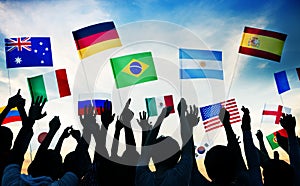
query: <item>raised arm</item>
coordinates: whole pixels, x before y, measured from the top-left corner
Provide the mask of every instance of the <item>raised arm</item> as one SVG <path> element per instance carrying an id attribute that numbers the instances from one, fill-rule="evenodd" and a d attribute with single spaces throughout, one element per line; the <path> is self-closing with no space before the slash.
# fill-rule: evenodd
<path id="1" fill-rule="evenodd" d="M 251 131 L 251 124 L 250 126 L 251 120 L 248 108 L 242 107 L 242 110 L 244 113 L 242 120 L 242 126 L 241 126 L 243 133 L 244 148 L 248 166 L 249 176 L 249 177 L 251 181 L 251 185 L 263 185 L 262 180 L 260 168 L 260 164 L 258 152 L 253 142 Z"/>
<path id="2" fill-rule="evenodd" d="M 33 134 L 33 132 L 32 128 L 36 120 L 42 119 L 42 118 L 46 116 L 46 112 L 42 113 L 42 110 L 45 104 L 46 100 L 47 99 L 43 99 L 43 97 L 37 97 L 36 101 L 33 98 L 31 105 L 28 118 L 24 121 L 21 122 L 23 122 L 22 127 L 18 134 L 14 143 L 14 145 L 12 151 L 11 163 L 14 164 L 18 164 L 21 168 L 24 158 L 24 156 L 26 152 Z"/>
<path id="3" fill-rule="evenodd" d="M 295 178 L 296 184 L 294 185 L 300 185 L 300 149 L 298 141 L 296 135 L 295 131 L 296 123 L 296 118 L 291 115 L 286 115 L 284 113 L 280 121 L 282 127 L 287 131 L 288 135 L 289 154 L 290 162 L 291 166 L 294 168 L 295 174 Z"/>
<path id="4" fill-rule="evenodd" d="M 118 118 L 115 125 L 115 131 L 113 141 L 112 143 L 111 156 L 112 157 L 116 158 L 117 156 L 118 148 L 119 140 L 120 132 L 123 127 L 123 125 L 121 121 L 118 119 L 120 118 Z"/>
<path id="5" fill-rule="evenodd" d="M 261 130 L 258 130 L 256 134 L 256 136 L 259 142 L 260 148 L 261 149 L 257 149 L 259 153 L 260 160 L 261 164 L 262 168 L 265 164 L 270 158 L 264 143 L 263 136 L 263 134 Z"/>
<path id="6" fill-rule="evenodd" d="M 70 136 L 72 130 L 72 126 L 68 127 L 66 127 L 64 131 L 60 137 L 55 147 L 55 151 L 59 153 L 60 153 L 62 146 L 64 140 Z"/>
<path id="7" fill-rule="evenodd" d="M 234 132 L 230 123 L 230 113 L 224 108 L 220 109 L 219 118 L 223 124 L 225 130 L 228 143 L 227 147 L 234 153 L 237 159 L 236 164 L 237 162 L 237 171 L 247 170 L 244 160 L 242 156 L 241 149 L 239 143 L 239 139 Z"/>
<path id="8" fill-rule="evenodd" d="M 59 129 L 61 125 L 60 121 L 58 116 L 55 116 L 49 123 L 49 129 L 48 133 L 45 138 L 42 142 L 38 149 L 36 156 L 36 157 L 40 156 L 40 154 L 48 149 L 53 138 L 56 133 Z"/>
<path id="9" fill-rule="evenodd" d="M 167 108 L 165 107 L 160 114 L 157 119 L 152 129 L 147 137 L 146 141 L 144 145 L 145 146 L 142 146 L 141 156 L 139 161 L 139 165 L 143 166 L 147 166 L 148 168 L 148 164 L 150 160 L 151 156 L 151 149 L 150 145 L 152 145 L 155 141 L 156 137 L 157 138 L 161 125 L 163 121 L 169 114 L 167 111 Z"/>
<path id="10" fill-rule="evenodd" d="M 19 109 L 20 116 L 21 114 L 22 121 L 27 118 L 26 112 L 25 112 L 25 116 L 23 110 L 25 111 L 24 108 L 25 107 L 21 105 L 25 105 L 25 100 L 21 97 L 20 93 L 20 89 L 19 89 L 16 95 L 13 96 L 9 98 L 7 106 L 6 106 L 0 114 L 0 124 L 2 124 L 7 115 L 12 108 L 17 107 L 21 109 L 21 113 Z"/>
<path id="11" fill-rule="evenodd" d="M 190 111 L 187 110 L 187 107 L 185 99 L 181 98 L 181 99 L 177 107 L 178 112 L 180 120 L 181 135 L 182 143 L 182 149 L 181 158 L 179 162 L 177 163 L 176 168 L 177 172 L 178 172 L 188 178 L 188 182 L 185 184 L 189 184 L 193 166 L 194 155 L 193 148 L 194 150 L 193 141 L 193 134 L 192 136 L 193 131 L 192 131 L 194 126 L 196 126 L 199 121 L 198 112 L 200 111 L 196 108 L 195 104 L 194 107 L 190 106 Z"/>
<path id="12" fill-rule="evenodd" d="M 144 112 L 139 112 L 139 115 L 140 119 L 137 119 L 137 123 L 138 123 L 142 130 L 142 146 L 144 146 L 148 135 L 149 134 L 151 129 L 152 129 L 151 122 L 149 122 L 149 114 L 147 117 L 147 112 L 143 111 Z"/>

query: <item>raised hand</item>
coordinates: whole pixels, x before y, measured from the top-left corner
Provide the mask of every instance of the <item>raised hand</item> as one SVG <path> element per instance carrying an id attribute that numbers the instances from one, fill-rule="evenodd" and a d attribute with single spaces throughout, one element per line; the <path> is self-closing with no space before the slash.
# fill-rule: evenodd
<path id="1" fill-rule="evenodd" d="M 219 115 L 219 118 L 221 122 L 222 122 L 224 126 L 230 125 L 230 114 L 225 108 L 221 108 Z"/>
<path id="2" fill-rule="evenodd" d="M 258 140 L 263 140 L 263 134 L 261 130 L 258 130 L 256 134 Z"/>
<path id="3" fill-rule="evenodd" d="M 129 108 L 129 104 L 130 106 L 131 99 L 127 99 L 129 100 L 127 101 L 123 110 L 120 116 L 120 121 L 123 122 L 124 125 L 129 124 L 130 124 L 130 123 L 133 118 L 134 114 Z"/>
<path id="4" fill-rule="evenodd" d="M 245 113 L 244 114 L 242 120 L 242 125 L 241 127 L 243 131 L 250 131 L 251 129 L 251 124 L 250 126 L 251 120 L 249 113 L 250 113 L 247 107 L 246 109 L 243 105 L 241 110 Z"/>
<path id="5" fill-rule="evenodd" d="M 33 97 L 32 100 L 31 106 L 29 110 L 29 119 L 33 120 L 33 121 L 41 119 L 47 115 L 47 113 L 46 112 L 42 113 L 42 110 L 46 102 L 46 98 L 43 99 L 43 96 L 38 96 L 35 101 Z"/>
<path id="6" fill-rule="evenodd" d="M 188 112 L 187 110 L 186 117 L 187 119 L 189 124 L 190 124 L 191 129 L 197 125 L 200 119 L 200 117 L 198 117 L 199 111 L 195 105 L 191 106 L 190 104 L 190 108 Z"/>
<path id="7" fill-rule="evenodd" d="M 58 116 L 55 116 L 49 123 L 50 132 L 51 131 L 58 131 L 59 127 L 60 129 L 61 124 Z"/>
<path id="8" fill-rule="evenodd" d="M 111 101 L 110 103 L 107 99 L 104 104 L 104 108 L 101 108 L 102 113 L 101 114 L 101 120 L 103 125 L 107 130 L 109 125 L 110 124 L 113 122 L 115 115 L 116 114 L 112 114 L 112 106 Z"/>
<path id="9" fill-rule="evenodd" d="M 290 114 L 283 114 L 281 120 L 280 118 L 280 123 L 282 127 L 286 130 L 288 134 L 295 133 L 296 121 L 295 117 L 294 117 Z"/>
<path id="10" fill-rule="evenodd" d="M 81 134 L 79 130 L 74 130 L 73 128 L 70 132 L 70 133 L 74 139 L 78 142 L 80 140 L 81 136 Z"/>
<path id="11" fill-rule="evenodd" d="M 86 106 L 84 110 L 84 116 L 80 115 L 80 121 L 83 126 L 84 127 L 88 126 L 93 125 L 96 123 L 96 113 L 95 108 L 91 105 L 87 106 Z"/>
<path id="12" fill-rule="evenodd" d="M 185 99 L 183 98 L 182 97 L 179 103 L 178 102 L 177 110 L 180 117 L 183 113 L 184 116 L 184 112 L 185 113 L 187 109 L 187 105 Z"/>
<path id="13" fill-rule="evenodd" d="M 143 131 L 147 131 L 151 129 L 152 126 L 151 125 L 152 122 L 149 122 L 149 114 L 147 117 L 147 112 L 143 111 L 144 112 L 139 112 L 139 115 L 140 119 L 136 119 L 137 121 L 137 122 L 142 129 Z"/>
<path id="14" fill-rule="evenodd" d="M 12 108 L 16 107 L 20 108 L 21 107 L 25 107 L 25 98 L 24 100 L 20 94 L 21 89 L 19 89 L 16 95 L 13 96 L 9 98 L 7 106 L 11 109 Z"/>
<path id="15" fill-rule="evenodd" d="M 70 136 L 73 129 L 71 125 L 70 127 L 66 127 L 64 130 L 64 131 L 61 136 L 63 138 L 68 138 Z"/>

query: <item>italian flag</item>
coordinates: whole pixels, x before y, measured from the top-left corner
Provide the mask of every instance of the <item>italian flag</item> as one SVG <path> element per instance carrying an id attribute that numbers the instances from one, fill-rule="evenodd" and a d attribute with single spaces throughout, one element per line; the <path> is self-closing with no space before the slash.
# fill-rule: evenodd
<path id="1" fill-rule="evenodd" d="M 71 95 L 66 72 L 66 69 L 60 69 L 48 73 L 33 77 L 27 79 L 30 92 L 32 99 L 36 99 L 38 95 L 39 96 L 42 96 L 47 99 L 47 101 L 67 96 Z"/>
<path id="2" fill-rule="evenodd" d="M 172 95 L 166 95 L 168 96 L 164 96 L 148 98 L 145 99 L 146 103 L 147 111 L 149 116 L 155 116 L 159 115 L 164 107 L 172 107 L 172 109 L 171 113 L 175 113 L 173 99 Z"/>

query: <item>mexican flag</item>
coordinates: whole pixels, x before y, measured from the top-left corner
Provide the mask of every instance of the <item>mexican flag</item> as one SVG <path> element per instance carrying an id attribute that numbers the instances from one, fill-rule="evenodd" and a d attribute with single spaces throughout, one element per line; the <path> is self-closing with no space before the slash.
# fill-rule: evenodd
<path id="1" fill-rule="evenodd" d="M 147 111 L 149 116 L 155 116 L 159 115 L 164 107 L 172 107 L 171 113 L 175 113 L 173 99 L 172 95 L 166 95 L 168 96 L 164 96 L 148 98 L 145 99 L 146 103 Z"/>
<path id="2" fill-rule="evenodd" d="M 33 77 L 27 79 L 30 92 L 32 98 L 36 99 L 38 96 L 42 96 L 47 99 L 47 101 L 67 96 L 71 95 L 71 94 L 67 77 L 66 70 L 67 69 L 60 69 L 48 73 Z"/>

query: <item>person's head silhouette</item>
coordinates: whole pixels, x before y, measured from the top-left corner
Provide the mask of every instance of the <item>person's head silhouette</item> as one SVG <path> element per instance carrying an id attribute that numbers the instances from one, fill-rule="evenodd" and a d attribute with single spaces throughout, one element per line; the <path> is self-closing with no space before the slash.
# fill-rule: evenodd
<path id="1" fill-rule="evenodd" d="M 287 163 L 285 161 L 281 160 L 269 159 L 264 166 L 263 173 L 264 181 L 264 185 L 267 186 L 279 185 L 290 186 L 294 185 L 294 171 L 292 167 Z"/>
<path id="2" fill-rule="evenodd" d="M 3 126 L 0 126 L 0 142 L 1 140 L 0 147 L 0 153 L 2 152 L 6 152 L 10 150 L 12 145 L 13 138 L 13 134 L 11 130 L 7 127 Z"/>
<path id="3" fill-rule="evenodd" d="M 177 163 L 180 157 L 181 151 L 180 152 L 180 147 L 177 141 L 171 137 L 169 137 L 161 136 L 155 140 L 155 144 L 153 145 L 152 154 L 153 155 L 151 155 L 156 168 L 156 170 L 160 171 L 161 169 L 163 171 L 171 168 L 175 166 Z"/>
<path id="4" fill-rule="evenodd" d="M 204 162 L 207 173 L 210 178 L 213 182 L 221 185 L 225 185 L 229 184 L 234 180 L 235 176 L 235 162 L 233 154 L 230 151 L 227 146 L 218 145 L 213 147 L 207 152 Z"/>
<path id="5" fill-rule="evenodd" d="M 52 178 L 53 180 L 57 180 L 61 176 L 62 172 L 62 168 L 63 166 L 62 162 L 62 158 L 60 154 L 54 150 L 48 150 L 41 152 L 41 153 L 37 158 L 36 157 L 28 169 L 28 173 L 33 177 L 48 176 Z"/>
<path id="6" fill-rule="evenodd" d="M 71 151 L 73 152 L 68 153 L 65 157 L 63 165 L 64 172 L 66 172 L 70 171 L 74 173 L 79 177 L 83 176 L 83 174 L 87 172 L 91 165 L 91 160 L 89 155 L 88 152 L 80 153 L 76 151 Z"/>

